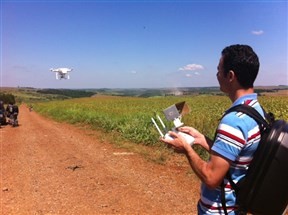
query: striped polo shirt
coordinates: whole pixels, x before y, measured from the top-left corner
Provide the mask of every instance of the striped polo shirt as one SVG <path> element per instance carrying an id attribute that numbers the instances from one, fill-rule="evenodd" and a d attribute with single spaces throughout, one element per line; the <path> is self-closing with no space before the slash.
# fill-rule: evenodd
<path id="1" fill-rule="evenodd" d="M 231 112 L 224 116 L 219 123 L 216 133 L 216 137 L 211 150 L 227 159 L 230 163 L 230 173 L 233 181 L 236 183 L 243 177 L 244 177 L 260 140 L 260 133 L 258 125 L 254 119 L 243 113 L 239 112 Z M 198 203 L 198 214 L 225 214 L 221 203 L 221 186 L 214 189 L 210 189 L 202 182 L 201 189 L 201 198 Z M 224 179 L 225 193 L 227 212 L 230 214 L 237 214 L 237 209 L 235 193 L 227 179 Z M 257 94 L 253 93 L 254 94 L 249 94 L 237 99 L 233 104 L 232 107 L 244 103 L 253 107 L 263 116 L 263 112 L 261 107 L 257 100 Z"/>

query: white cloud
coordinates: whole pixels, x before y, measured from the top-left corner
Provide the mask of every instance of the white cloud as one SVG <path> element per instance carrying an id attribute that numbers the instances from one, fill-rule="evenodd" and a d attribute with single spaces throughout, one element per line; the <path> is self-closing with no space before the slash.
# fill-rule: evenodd
<path id="1" fill-rule="evenodd" d="M 131 71 L 132 74 L 136 74 L 137 72 L 134 70 Z"/>
<path id="2" fill-rule="evenodd" d="M 198 70 L 202 70 L 205 68 L 201 65 L 197 64 L 189 64 L 187 65 L 182 67 L 177 70 L 182 71 L 193 71 Z"/>
<path id="3" fill-rule="evenodd" d="M 254 30 L 250 32 L 254 35 L 260 35 L 264 34 L 264 31 L 262 30 L 260 30 L 256 31 Z"/>

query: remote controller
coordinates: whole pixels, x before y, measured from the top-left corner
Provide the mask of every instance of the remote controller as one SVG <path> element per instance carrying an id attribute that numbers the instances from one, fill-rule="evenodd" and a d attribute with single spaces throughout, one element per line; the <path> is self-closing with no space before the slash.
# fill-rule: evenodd
<path id="1" fill-rule="evenodd" d="M 186 133 L 178 131 L 173 131 L 176 133 L 184 137 L 184 138 L 188 144 L 192 146 L 194 142 L 195 138 L 194 140 L 194 137 Z M 167 132 L 164 137 L 164 139 L 174 140 L 173 139 L 175 138 L 171 137 Z"/>
<path id="2" fill-rule="evenodd" d="M 166 119 L 170 121 L 173 121 L 174 127 L 173 129 L 172 127 L 172 131 L 180 135 L 185 139 L 188 144 L 192 146 L 194 142 L 195 138 L 192 136 L 186 133 L 178 131 L 177 129 L 185 124 L 181 121 L 181 119 L 182 115 L 189 112 L 189 109 L 185 102 L 180 102 L 165 109 L 164 112 Z M 160 129 L 155 120 L 153 117 L 151 119 L 153 123 L 158 131 L 161 137 L 167 140 L 171 140 L 175 139 L 173 137 L 169 135 L 168 130 L 159 115 L 157 115 L 157 119 L 159 120 L 161 125 L 164 130 L 164 132 Z"/>

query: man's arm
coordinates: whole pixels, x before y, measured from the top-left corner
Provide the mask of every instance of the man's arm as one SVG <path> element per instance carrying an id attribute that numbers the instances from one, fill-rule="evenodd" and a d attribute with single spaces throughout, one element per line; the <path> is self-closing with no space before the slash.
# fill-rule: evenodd
<path id="1" fill-rule="evenodd" d="M 195 172 L 202 182 L 206 184 L 209 188 L 214 188 L 220 185 L 228 170 L 230 166 L 229 161 L 217 154 L 212 152 L 209 162 L 203 160 L 195 151 L 185 140 L 182 136 L 174 132 L 170 132 L 170 134 L 175 139 L 169 140 L 162 139 L 162 141 L 169 145 L 173 147 L 176 152 L 183 153 L 185 154 L 193 171 Z M 195 138 L 195 144 L 198 144 L 209 150 L 211 145 L 208 144 L 207 140 L 204 135 L 203 135 L 198 132 L 197 136 Z M 190 132 L 189 134 L 193 133 Z M 185 130 L 180 130 L 183 131 Z"/>
<path id="2" fill-rule="evenodd" d="M 213 188 L 215 188 L 221 184 L 230 166 L 229 162 L 222 157 L 215 153 L 212 153 L 208 162 L 202 160 L 192 147 L 187 144 L 185 144 L 189 147 L 185 146 L 186 150 L 185 154 L 188 160 L 191 167 L 203 183 L 205 183 L 208 187 Z"/>

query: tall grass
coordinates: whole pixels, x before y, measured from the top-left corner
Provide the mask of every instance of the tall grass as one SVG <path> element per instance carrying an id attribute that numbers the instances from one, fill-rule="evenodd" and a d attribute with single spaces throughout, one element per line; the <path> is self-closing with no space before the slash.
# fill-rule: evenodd
<path id="1" fill-rule="evenodd" d="M 208 137 L 213 138 L 215 130 L 223 112 L 231 105 L 230 100 L 224 96 L 201 95 L 201 96 L 168 97 L 146 98 L 124 97 L 102 97 L 100 96 L 92 98 L 73 99 L 69 100 L 38 103 L 34 105 L 34 109 L 38 112 L 59 121 L 64 121 L 70 123 L 79 123 L 88 125 L 95 129 L 103 129 L 108 132 L 115 131 L 124 138 L 135 143 L 141 143 L 145 145 L 154 145 L 158 143 L 159 135 L 152 123 L 151 119 L 156 113 L 160 115 L 163 120 L 165 118 L 162 111 L 169 106 L 177 102 L 186 101 L 190 108 L 191 112 L 183 117 L 183 122 L 187 125 L 195 127 L 201 132 L 207 135 Z M 277 118 L 282 118 L 288 121 L 288 101 L 287 96 L 274 96 L 272 97 L 264 96 L 259 98 L 260 102 L 266 110 L 274 113 Z M 171 127 L 171 122 L 166 124 Z"/>

